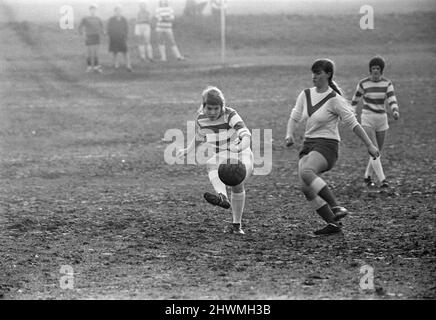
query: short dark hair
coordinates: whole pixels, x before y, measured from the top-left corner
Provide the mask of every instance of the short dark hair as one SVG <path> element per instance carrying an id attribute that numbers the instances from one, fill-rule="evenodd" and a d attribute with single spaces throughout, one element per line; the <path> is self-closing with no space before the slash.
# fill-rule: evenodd
<path id="1" fill-rule="evenodd" d="M 381 70 L 381 72 L 382 74 L 385 66 L 385 62 L 384 59 L 380 56 L 376 56 L 372 58 L 369 63 L 369 70 L 371 73 L 371 68 L 374 66 L 379 66 Z"/>

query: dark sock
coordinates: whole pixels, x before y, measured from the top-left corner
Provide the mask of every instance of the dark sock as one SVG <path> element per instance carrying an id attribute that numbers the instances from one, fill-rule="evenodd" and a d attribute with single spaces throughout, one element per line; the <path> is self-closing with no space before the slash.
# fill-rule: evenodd
<path id="1" fill-rule="evenodd" d="M 325 205 L 316 210 L 316 212 L 320 215 L 322 219 L 328 223 L 332 223 L 336 224 L 334 218 L 335 220 L 335 216 L 331 210 L 328 204 L 325 204 Z"/>
<path id="2" fill-rule="evenodd" d="M 88 57 L 87 60 L 87 65 L 90 66 L 92 65 L 92 62 L 91 57 Z"/>
<path id="3" fill-rule="evenodd" d="M 98 57 L 94 57 L 94 66 L 99 66 L 99 64 Z"/>
<path id="4" fill-rule="evenodd" d="M 321 189 L 318 193 L 319 196 L 327 202 L 330 206 L 330 207 L 334 207 L 337 206 L 337 203 L 335 198 L 330 190 L 327 185 Z"/>

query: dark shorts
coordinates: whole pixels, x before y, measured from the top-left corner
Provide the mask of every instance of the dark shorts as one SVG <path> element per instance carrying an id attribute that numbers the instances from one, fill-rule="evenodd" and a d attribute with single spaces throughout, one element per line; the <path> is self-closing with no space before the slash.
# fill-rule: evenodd
<path id="1" fill-rule="evenodd" d="M 98 34 L 89 34 L 91 35 L 86 35 L 85 44 L 86 45 L 96 45 L 100 44 L 100 35 Z"/>
<path id="2" fill-rule="evenodd" d="M 126 39 L 127 38 L 114 36 L 109 38 L 109 52 L 116 53 L 120 53 L 118 52 L 125 53 L 127 52 L 127 44 Z"/>
<path id="3" fill-rule="evenodd" d="M 300 160 L 304 156 L 308 154 L 312 151 L 316 151 L 320 153 L 326 159 L 328 164 L 328 168 L 323 171 L 324 172 L 329 171 L 335 164 L 338 158 L 338 150 L 339 142 L 333 139 L 319 138 L 306 138 L 304 141 L 303 146 L 299 154 Z"/>

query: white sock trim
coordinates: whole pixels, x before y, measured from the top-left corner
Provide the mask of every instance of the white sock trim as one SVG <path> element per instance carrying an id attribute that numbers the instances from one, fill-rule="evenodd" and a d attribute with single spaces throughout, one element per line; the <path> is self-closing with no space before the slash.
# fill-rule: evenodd
<path id="1" fill-rule="evenodd" d="M 238 193 L 232 192 L 231 195 L 232 199 L 239 200 L 243 200 L 245 198 L 246 192 L 244 191 L 240 193 Z"/>
<path id="2" fill-rule="evenodd" d="M 380 158 L 382 157 L 380 155 L 379 157 L 374 160 L 375 159 L 371 159 L 371 161 L 372 167 L 380 182 L 384 180 L 385 180 L 385 176 L 383 170 Z"/>
<path id="3" fill-rule="evenodd" d="M 322 178 L 318 177 L 314 179 L 310 185 L 315 194 L 318 194 L 320 190 L 321 190 L 327 185 L 325 181 Z"/>
<path id="4" fill-rule="evenodd" d="M 226 185 L 219 179 L 218 172 L 217 170 L 212 170 L 208 172 L 209 179 L 214 189 L 217 194 L 221 193 L 225 195 L 227 198 L 227 192 Z"/>
<path id="5" fill-rule="evenodd" d="M 232 192 L 231 197 L 231 205 L 232 209 L 233 223 L 241 223 L 242 219 L 243 212 L 245 204 L 245 189 L 244 191 L 240 193 L 236 193 Z"/>

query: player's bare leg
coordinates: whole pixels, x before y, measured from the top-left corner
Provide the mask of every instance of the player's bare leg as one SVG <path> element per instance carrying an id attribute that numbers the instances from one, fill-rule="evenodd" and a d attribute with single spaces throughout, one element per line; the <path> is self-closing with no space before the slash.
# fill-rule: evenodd
<path id="1" fill-rule="evenodd" d="M 326 160 L 322 155 L 315 151 L 312 151 L 301 159 L 299 163 L 299 175 L 302 186 L 302 191 L 309 202 L 318 214 L 327 224 L 325 227 L 319 230 L 315 231 L 315 235 L 324 235 L 337 233 L 341 231 L 340 227 L 336 221 L 341 218 L 336 216 L 330 207 L 339 207 L 337 204 L 335 199 L 324 180 L 320 178 L 317 174 L 323 171 L 327 168 L 328 164 Z"/>
<path id="2" fill-rule="evenodd" d="M 226 209 L 229 209 L 231 205 L 228 199 L 226 185 L 219 179 L 217 165 L 208 164 L 208 176 L 211 183 L 214 189 L 216 194 L 213 194 L 208 192 L 204 193 L 204 197 L 206 201 L 213 205 L 219 206 Z"/>

